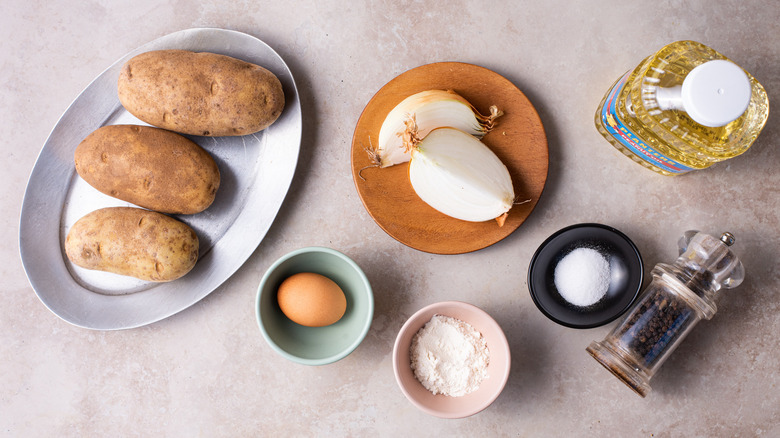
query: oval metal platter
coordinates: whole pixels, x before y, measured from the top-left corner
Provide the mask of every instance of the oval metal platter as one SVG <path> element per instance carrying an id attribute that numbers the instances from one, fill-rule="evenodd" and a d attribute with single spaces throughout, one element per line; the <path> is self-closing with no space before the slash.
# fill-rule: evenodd
<path id="1" fill-rule="evenodd" d="M 265 236 L 284 201 L 296 169 L 301 142 L 302 118 L 299 97 L 292 74 L 282 58 L 264 42 L 247 34 L 223 29 L 201 28 L 180 31 L 157 39 L 127 54 L 102 73 L 74 100 L 53 129 L 36 162 L 27 185 L 20 220 L 20 249 L 22 261 L 30 283 L 43 304 L 65 321 L 80 327 L 101 330 L 129 329 L 158 321 L 188 308 L 216 289 L 245 263 Z M 102 194 L 82 180 L 75 171 L 74 152 L 77 145 L 90 133 L 101 126 L 115 124 L 145 124 L 128 113 L 119 102 L 116 87 L 120 69 L 127 60 L 143 51 L 175 49 L 220 53 L 265 67 L 280 79 L 285 93 L 285 108 L 278 120 L 264 131 L 241 137 L 207 137 L 187 136 L 212 154 L 220 169 L 221 183 L 214 203 L 201 214 L 175 216 L 195 229 L 200 241 L 200 255 L 196 266 L 184 277 L 168 283 L 153 283 L 104 272 L 86 270 L 71 263 L 64 254 L 64 241 L 71 226 L 85 214 L 102 207 L 131 205 Z"/>

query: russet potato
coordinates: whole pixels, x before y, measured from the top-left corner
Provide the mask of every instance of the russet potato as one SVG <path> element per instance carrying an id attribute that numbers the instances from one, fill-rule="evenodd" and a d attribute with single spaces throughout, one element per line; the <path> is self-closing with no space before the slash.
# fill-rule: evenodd
<path id="1" fill-rule="evenodd" d="M 189 226 L 175 219 L 159 213 L 132 207 L 110 207 L 94 211 L 79 219 L 71 228 L 66 238 L 65 249 L 67 257 L 75 264 L 87 269 L 104 271 L 156 282 L 165 282 L 177 279 L 188 273 L 194 266 L 198 258 L 199 242 L 196 234 Z"/>
<path id="2" fill-rule="evenodd" d="M 189 139 L 176 133 L 153 127 L 132 125 L 108 125 L 95 130 L 78 145 L 74 154 L 76 171 L 83 179 L 98 190 L 108 195 L 148 209 L 170 214 L 193 214 L 203 211 L 213 203 L 220 181 L 220 174 L 217 165 L 208 152 Z"/>
<path id="3" fill-rule="evenodd" d="M 237 136 L 250 134 L 265 129 L 281 115 L 285 102 L 284 94 L 279 78 L 263 67 L 220 54 L 179 50 L 159 50 L 142 53 L 128 60 L 121 70 L 118 82 L 118 97 L 125 109 L 141 120 L 155 126 L 181 133 L 205 136 Z"/>

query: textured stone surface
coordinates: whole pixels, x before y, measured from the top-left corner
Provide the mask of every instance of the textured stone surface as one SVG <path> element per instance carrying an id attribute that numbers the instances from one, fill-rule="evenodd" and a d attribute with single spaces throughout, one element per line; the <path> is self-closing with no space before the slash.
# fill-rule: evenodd
<path id="1" fill-rule="evenodd" d="M 780 132 L 775 111 L 755 145 L 745 155 L 683 178 L 667 178 L 643 169 L 614 150 L 594 129 L 592 119 L 598 102 L 615 79 L 669 41 L 695 39 L 724 53 L 759 78 L 773 103 L 780 93 L 780 9 L 773 0 L 706 2 L 525 2 L 521 4 L 467 1 L 440 2 L 440 6 L 389 1 L 346 2 L 92 1 L 66 2 L 7 0 L 0 5 L 0 75 L 4 90 L 0 105 L 0 126 L 5 137 L 0 153 L 5 166 L 0 201 L 0 275 L 0 436 L 272 436 L 277 434 L 339 436 L 780 436 L 780 316 L 779 238 Z M 130 331 L 100 332 L 71 327 L 45 308 L 28 284 L 19 258 L 18 220 L 27 178 L 49 132 L 68 105 L 90 81 L 125 53 L 159 36 L 190 27 L 222 27 L 246 32 L 262 39 L 282 55 L 296 76 L 304 113 L 301 158 L 290 193 L 266 239 L 244 266 L 219 289 L 191 308 L 161 322 Z M 410 68 L 436 61 L 464 61 L 490 68 L 514 82 L 538 108 L 548 136 L 551 157 L 548 184 L 536 210 L 522 227 L 501 243 L 471 254 L 439 257 L 409 249 L 384 234 L 364 210 L 351 179 L 349 154 L 353 129 L 365 104 L 384 83 Z M 687 229 L 734 233 L 748 274 L 742 286 L 728 293 L 714 319 L 700 324 L 653 379 L 653 391 L 646 400 L 634 395 L 586 354 L 585 346 L 604 337 L 613 325 L 578 331 L 555 325 L 536 309 L 527 291 L 526 272 L 533 251 L 549 234 L 569 224 L 596 221 L 621 229 L 636 242 L 648 266 L 675 259 L 677 237 Z M 273 352 L 260 335 L 252 312 L 256 288 L 264 271 L 280 255 L 307 245 L 323 245 L 343 251 L 363 267 L 374 286 L 377 310 L 369 335 L 353 354 L 335 364 L 319 367 L 293 365 Z M 503 326 L 512 348 L 513 364 L 508 386 L 490 408 L 468 419 L 444 421 L 421 413 L 406 400 L 394 381 L 391 359 L 394 336 L 407 317 L 428 303 L 460 299 L 484 308 Z"/>

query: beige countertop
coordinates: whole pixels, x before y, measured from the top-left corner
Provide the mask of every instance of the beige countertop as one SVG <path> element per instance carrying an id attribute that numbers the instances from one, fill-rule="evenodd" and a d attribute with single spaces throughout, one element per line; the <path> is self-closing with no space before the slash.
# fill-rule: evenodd
<path id="1" fill-rule="evenodd" d="M 777 254 L 780 249 L 780 133 L 775 112 L 752 148 L 743 156 L 679 178 L 662 177 L 631 162 L 607 143 L 593 127 L 593 115 L 602 96 L 619 76 L 668 42 L 696 39 L 728 56 L 761 81 L 772 102 L 780 93 L 780 8 L 773 0 L 665 2 L 428 2 L 369 2 L 151 1 L 75 1 L 5 0 L 0 7 L 0 76 L 4 85 L 0 108 L 4 188 L 0 193 L 0 227 L 5 244 L 0 247 L 0 436 L 14 436 L 502 436 L 780 436 L 780 280 Z M 290 191 L 269 233 L 246 263 L 219 288 L 193 306 L 165 320 L 132 330 L 96 331 L 75 327 L 57 317 L 42 304 L 29 284 L 19 256 L 19 219 L 26 184 L 36 158 L 57 120 L 89 82 L 126 53 L 160 36 L 192 27 L 218 27 L 246 32 L 268 43 L 290 66 L 299 90 L 303 112 L 303 133 L 299 163 Z M 438 61 L 461 61 L 487 67 L 512 81 L 536 106 L 548 136 L 550 159 L 547 186 L 534 212 L 519 229 L 498 244 L 469 254 L 446 256 L 429 254 L 406 247 L 384 233 L 363 208 L 350 173 L 350 145 L 356 122 L 368 100 L 389 80 L 414 67 Z M 549 321 L 534 307 L 526 283 L 527 264 L 539 244 L 557 229 L 580 222 L 598 222 L 617 227 L 635 241 L 644 258 L 646 275 L 655 263 L 674 261 L 678 236 L 691 228 L 711 233 L 732 232 L 747 272 L 744 284 L 726 294 L 714 319 L 700 323 L 652 380 L 653 392 L 643 400 L 602 368 L 584 350 L 592 340 L 601 340 L 615 324 L 588 330 L 572 330 Z M 362 267 L 373 285 L 376 305 L 372 327 L 362 344 L 347 358 L 325 367 L 296 365 L 276 354 L 262 338 L 252 309 L 259 280 L 273 261 L 289 251 L 314 244 L 344 251 Z M 485 411 L 463 420 L 443 420 L 422 413 L 406 400 L 394 381 L 391 361 L 393 342 L 402 323 L 420 307 L 442 300 L 463 300 L 483 308 L 501 324 L 510 343 L 513 361 L 509 380 L 501 396 Z"/>

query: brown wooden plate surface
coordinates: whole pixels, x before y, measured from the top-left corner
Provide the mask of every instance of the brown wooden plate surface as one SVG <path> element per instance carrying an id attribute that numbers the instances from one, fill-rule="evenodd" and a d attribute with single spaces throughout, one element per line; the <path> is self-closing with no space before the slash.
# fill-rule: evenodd
<path id="1" fill-rule="evenodd" d="M 533 105 L 517 87 L 499 74 L 480 66 L 455 62 L 443 62 L 420 66 L 398 76 L 382 87 L 368 103 L 358 121 L 352 142 L 351 159 L 353 178 L 359 195 L 369 214 L 382 229 L 401 243 L 421 251 L 438 254 L 461 254 L 481 249 L 496 243 L 514 232 L 528 217 L 538 202 L 546 183 L 549 160 L 547 141 L 541 121 Z M 376 142 L 385 117 L 401 100 L 415 93 L 431 89 L 451 89 L 464 97 L 483 114 L 488 114 L 490 105 L 497 105 L 505 114 L 497 119 L 496 128 L 482 139 L 509 169 L 518 201 L 530 200 L 512 207 L 503 228 L 494 220 L 478 223 L 458 220 L 442 214 L 426 204 L 415 193 L 408 179 L 408 163 L 385 168 L 367 167 L 372 164 L 366 149 L 371 142 Z"/>

